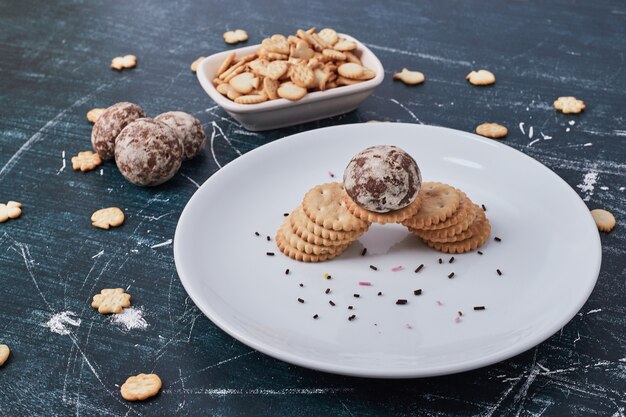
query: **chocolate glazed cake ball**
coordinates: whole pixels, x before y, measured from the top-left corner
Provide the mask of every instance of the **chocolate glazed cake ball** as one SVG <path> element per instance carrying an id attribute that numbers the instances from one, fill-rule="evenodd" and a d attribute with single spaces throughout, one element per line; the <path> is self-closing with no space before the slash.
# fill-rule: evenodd
<path id="1" fill-rule="evenodd" d="M 177 133 L 183 144 L 185 159 L 190 159 L 196 156 L 201 150 L 204 144 L 206 138 L 204 130 L 199 120 L 187 113 L 176 111 L 172 111 L 163 113 L 154 118 L 154 120 L 167 124 Z"/>
<path id="2" fill-rule="evenodd" d="M 352 158 L 344 173 L 344 186 L 351 199 L 364 209 L 379 213 L 383 213 L 404 208 L 415 200 L 421 186 L 421 175 L 415 160 L 403 150 L 394 146 L 381 145 L 367 148 Z"/>
<path id="3" fill-rule="evenodd" d="M 179 138 L 173 130 L 167 125 L 149 118 L 141 118 L 127 125 L 118 136 L 115 145 L 115 160 L 119 170 L 125 178 L 136 185 L 145 186 L 155 186 L 163 183 L 173 177 L 180 167 L 183 159 L 183 146 Z"/>
<path id="4" fill-rule="evenodd" d="M 119 133 L 130 123 L 138 119 L 147 116 L 142 108 L 135 104 L 127 102 L 121 102 L 113 105 L 106 109 L 97 120 L 93 127 L 91 137 L 92 145 L 94 149 L 103 160 L 111 159 L 114 155 L 115 140 Z"/>

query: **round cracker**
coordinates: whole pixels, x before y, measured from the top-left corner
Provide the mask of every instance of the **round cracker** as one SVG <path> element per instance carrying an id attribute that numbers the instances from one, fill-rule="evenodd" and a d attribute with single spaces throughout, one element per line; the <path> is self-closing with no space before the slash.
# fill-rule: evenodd
<path id="1" fill-rule="evenodd" d="M 425 240 L 441 243 L 450 243 L 465 240 L 479 233 L 483 226 L 482 223 L 487 220 L 484 211 L 477 206 L 473 206 L 474 215 L 471 217 L 472 221 L 468 225 L 468 226 L 462 229 L 459 227 L 454 234 L 444 234 L 442 233 L 434 235 L 429 235 L 424 232 L 442 232 L 444 229 L 433 231 L 429 231 L 411 230 L 412 233 Z M 457 224 L 461 226 L 461 223 Z"/>
<path id="2" fill-rule="evenodd" d="M 290 245 L 287 240 L 284 236 L 282 232 L 282 226 L 278 231 L 275 239 L 277 246 L 281 252 L 292 259 L 299 261 L 306 262 L 320 262 L 328 260 L 337 256 L 342 253 L 340 252 L 331 255 L 329 254 L 321 255 L 307 254 Z"/>
<path id="3" fill-rule="evenodd" d="M 338 252 L 343 252 L 349 243 L 338 246 L 330 246 L 316 245 L 308 242 L 299 237 L 293 230 L 291 226 L 288 218 L 286 218 L 281 227 L 281 232 L 287 243 L 298 250 L 307 254 L 320 255 L 333 255 Z"/>
<path id="4" fill-rule="evenodd" d="M 447 228 L 432 230 L 421 230 L 410 227 L 410 231 L 423 239 L 440 242 L 446 242 L 448 239 L 465 231 L 473 224 L 477 216 L 477 206 L 473 205 L 468 199 L 467 205 L 471 207 L 466 216 L 459 222 Z M 455 239 L 459 241 L 463 239 Z"/>
<path id="5" fill-rule="evenodd" d="M 335 182 L 322 184 L 315 187 L 307 192 L 302 203 L 302 207 L 307 216 L 315 223 L 325 228 L 340 231 L 350 231 L 361 230 L 369 227 L 369 222 L 360 219 L 352 214 L 348 209 L 344 198 L 345 190 L 341 184 Z"/>
<path id="6" fill-rule="evenodd" d="M 603 232 L 610 232 L 614 228 L 616 224 L 616 220 L 612 213 L 608 211 L 601 209 L 595 209 L 591 210 L 591 214 L 599 230 Z"/>
<path id="7" fill-rule="evenodd" d="M 428 240 L 423 241 L 430 247 L 445 253 L 453 254 L 458 253 L 458 254 L 474 250 L 483 245 L 488 239 L 490 234 L 491 228 L 490 224 L 486 216 L 484 221 L 476 234 L 467 239 L 461 241 L 445 243 L 426 241 Z"/>
<path id="8" fill-rule="evenodd" d="M 341 246 L 347 244 L 349 244 L 361 235 L 365 231 L 356 233 L 350 232 L 350 238 L 344 239 L 331 239 L 322 237 L 310 231 L 309 230 L 306 225 L 307 222 L 319 227 L 319 226 L 309 220 L 304 213 L 300 205 L 288 216 L 293 232 L 306 242 L 322 246 Z M 328 231 L 331 232 L 338 233 L 333 231 Z"/>
<path id="9" fill-rule="evenodd" d="M 447 228 L 457 224 L 463 220 L 472 213 L 473 209 L 473 204 L 469 198 L 461 191 L 457 189 L 457 191 L 461 196 L 461 201 L 459 206 L 455 212 L 443 221 L 429 226 L 425 226 L 417 230 L 435 230 Z"/>
<path id="10" fill-rule="evenodd" d="M 331 230 L 323 227 L 314 222 L 308 217 L 300 206 L 291 213 L 290 219 L 292 228 L 294 232 L 306 240 L 311 241 L 306 237 L 311 235 L 325 240 L 336 241 L 353 241 L 367 231 L 367 228 L 348 232 Z"/>
<path id="11" fill-rule="evenodd" d="M 401 209 L 383 213 L 372 212 L 361 207 L 356 203 L 345 193 L 344 198 L 349 211 L 355 216 L 367 222 L 383 224 L 392 223 L 399 223 L 410 218 L 416 214 L 420 208 L 421 202 L 419 196 L 409 205 Z"/>
<path id="12" fill-rule="evenodd" d="M 461 194 L 453 187 L 444 183 L 432 182 L 424 182 L 418 195 L 421 200 L 421 205 L 419 211 L 412 217 L 404 221 L 403 224 L 409 227 L 419 229 L 442 222 L 452 215 L 459 207 L 461 200 Z"/>

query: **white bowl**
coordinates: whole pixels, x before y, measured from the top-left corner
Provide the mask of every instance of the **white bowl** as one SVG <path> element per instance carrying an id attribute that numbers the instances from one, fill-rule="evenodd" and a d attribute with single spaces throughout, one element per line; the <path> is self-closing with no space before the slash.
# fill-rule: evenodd
<path id="1" fill-rule="evenodd" d="M 345 34 L 340 34 L 341 37 L 357 42 L 357 50 L 361 52 L 361 58 L 363 65 L 374 71 L 376 75 L 373 79 L 365 81 L 355 85 L 343 86 L 329 90 L 310 93 L 298 101 L 291 101 L 284 99 L 271 100 L 261 103 L 248 105 L 235 103 L 218 92 L 212 82 L 216 75 L 217 70 L 229 53 L 234 51 L 237 58 L 256 52 L 261 45 L 255 45 L 214 54 L 202 60 L 197 69 L 197 76 L 200 83 L 209 96 L 220 106 L 247 129 L 253 131 L 269 130 L 308 122 L 349 112 L 357 108 L 374 90 L 384 80 L 384 70 L 381 63 L 374 53 L 357 40 Z"/>

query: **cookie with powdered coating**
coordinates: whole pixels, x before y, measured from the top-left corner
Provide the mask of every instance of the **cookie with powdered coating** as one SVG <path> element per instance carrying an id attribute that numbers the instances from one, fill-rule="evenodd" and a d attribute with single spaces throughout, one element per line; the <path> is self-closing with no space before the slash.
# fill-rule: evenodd
<path id="1" fill-rule="evenodd" d="M 119 102 L 109 107 L 97 118 L 92 129 L 91 140 L 93 148 L 104 161 L 110 159 L 114 156 L 115 144 L 115 140 L 120 133 L 127 125 L 140 118 L 146 117 L 146 114 L 142 108 L 135 104 L 127 102 Z"/>
<path id="2" fill-rule="evenodd" d="M 206 139 L 205 132 L 201 123 L 197 118 L 187 113 L 179 111 L 170 111 L 156 116 L 154 120 L 164 123 L 172 128 L 183 144 L 184 154 L 184 159 L 190 159 L 199 154 L 202 149 Z"/>

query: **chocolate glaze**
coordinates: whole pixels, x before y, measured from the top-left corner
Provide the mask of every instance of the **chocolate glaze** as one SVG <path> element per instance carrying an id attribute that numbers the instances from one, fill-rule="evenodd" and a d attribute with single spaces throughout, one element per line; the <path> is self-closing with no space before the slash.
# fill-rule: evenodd
<path id="1" fill-rule="evenodd" d="M 181 140 L 183 145 L 185 159 L 190 159 L 196 156 L 201 150 L 204 144 L 206 138 L 204 130 L 199 120 L 187 113 L 176 111 L 171 111 L 158 115 L 153 119 L 166 124 L 174 130 Z"/>
<path id="2" fill-rule="evenodd" d="M 130 123 L 138 119 L 147 116 L 142 108 L 135 104 L 127 102 L 120 102 L 111 106 L 104 111 L 93 126 L 91 138 L 93 148 L 103 160 L 111 159 L 114 155 L 115 139 L 124 128 Z"/>
<path id="3" fill-rule="evenodd" d="M 414 201 L 421 186 L 421 175 L 415 160 L 403 150 L 395 146 L 381 145 L 367 148 L 354 156 L 344 171 L 344 186 L 348 194 L 358 205 L 367 210 L 382 213 L 400 209 L 406 207 Z"/>

